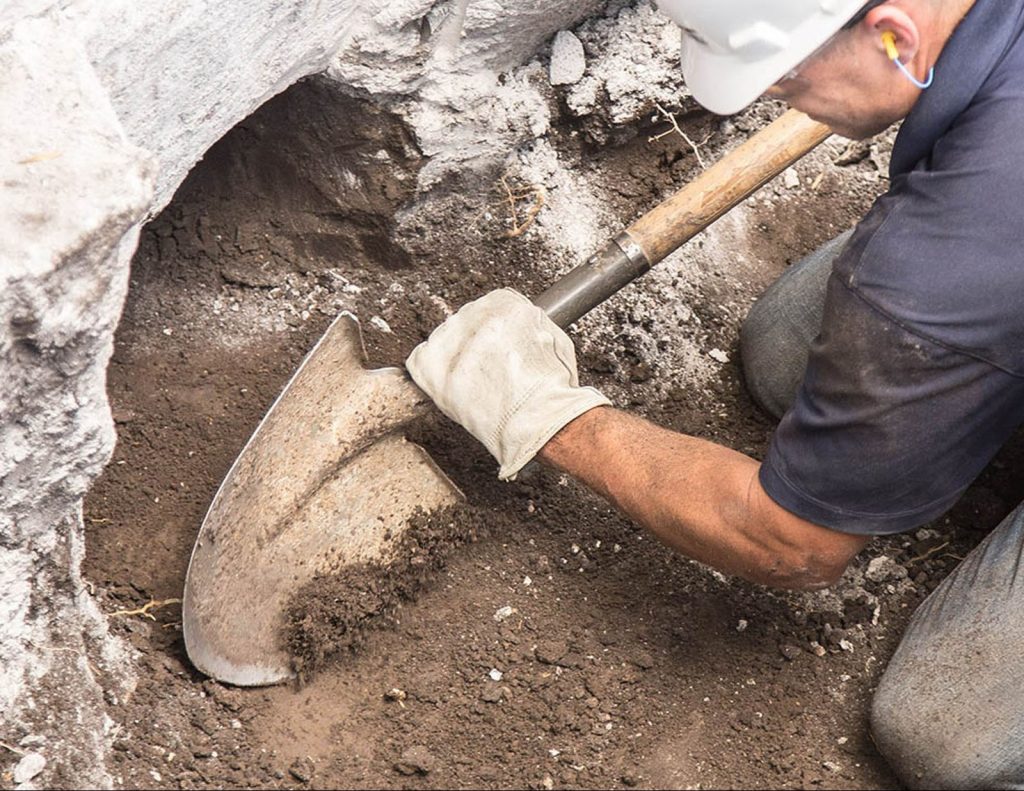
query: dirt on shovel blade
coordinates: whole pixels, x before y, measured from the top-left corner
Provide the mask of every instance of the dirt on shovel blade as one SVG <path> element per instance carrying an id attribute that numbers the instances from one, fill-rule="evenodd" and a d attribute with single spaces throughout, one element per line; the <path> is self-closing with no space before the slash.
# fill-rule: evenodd
<path id="1" fill-rule="evenodd" d="M 418 512 L 411 520 L 392 561 L 386 564 L 364 563 L 351 566 L 336 574 L 320 576 L 303 586 L 292 598 L 288 606 L 284 638 L 301 684 L 331 659 L 358 647 L 366 631 L 391 623 L 392 616 L 402 603 L 412 600 L 444 567 L 451 552 L 475 536 L 473 515 L 469 507 L 445 509 L 435 513 Z"/>

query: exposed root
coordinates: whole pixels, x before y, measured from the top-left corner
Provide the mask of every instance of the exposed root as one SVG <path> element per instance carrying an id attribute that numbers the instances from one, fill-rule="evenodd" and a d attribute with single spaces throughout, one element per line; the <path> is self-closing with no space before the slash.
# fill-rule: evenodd
<path id="1" fill-rule="evenodd" d="M 543 206 L 545 201 L 545 193 L 542 187 L 531 187 L 530 191 L 522 193 L 514 193 L 508 183 L 507 176 L 503 175 L 500 180 L 505 191 L 510 213 L 512 228 L 501 235 L 505 238 L 517 238 L 527 231 L 532 225 Z M 518 204 L 524 201 L 531 201 L 524 219 L 520 222 Z"/>
<path id="2" fill-rule="evenodd" d="M 520 237 L 531 227 L 539 213 L 545 204 L 546 193 L 543 187 L 531 185 L 523 191 L 519 192 L 515 191 L 509 183 L 509 177 L 507 173 L 499 178 L 499 183 L 504 195 L 500 200 L 485 204 L 473 220 L 473 225 L 479 225 L 482 218 L 491 219 L 490 211 L 504 206 L 509 214 L 509 221 L 511 228 L 501 233 L 498 237 L 508 239 Z M 527 201 L 531 203 L 523 212 L 520 204 Z"/>
<path id="3" fill-rule="evenodd" d="M 708 142 L 714 134 L 710 133 L 699 143 L 694 142 L 682 129 L 679 124 L 675 115 L 667 110 L 660 104 L 656 103 L 656 107 L 659 112 L 671 126 L 668 130 L 660 134 L 649 137 L 647 142 L 652 143 L 658 141 L 672 134 L 678 134 L 687 144 L 693 152 L 701 169 L 705 170 L 707 166 L 703 158 L 700 147 Z"/>
<path id="4" fill-rule="evenodd" d="M 928 559 L 950 546 L 950 540 L 943 543 L 928 550 L 920 555 L 909 560 L 906 565 L 911 565 Z"/>
<path id="5" fill-rule="evenodd" d="M 58 151 L 46 151 L 28 157 L 18 161 L 18 165 L 25 165 L 49 161 L 56 159 L 62 156 L 64 152 Z"/>
<path id="6" fill-rule="evenodd" d="M 10 752 L 22 757 L 26 755 L 24 751 L 12 745 L 2 741 L 0 741 L 0 748 L 6 749 Z"/>
<path id="7" fill-rule="evenodd" d="M 109 613 L 109 617 L 120 616 L 129 616 L 140 615 L 154 621 L 157 620 L 150 611 L 174 604 L 180 604 L 183 600 L 179 598 L 171 598 L 163 600 L 151 600 L 140 608 L 129 610 L 120 610 Z"/>

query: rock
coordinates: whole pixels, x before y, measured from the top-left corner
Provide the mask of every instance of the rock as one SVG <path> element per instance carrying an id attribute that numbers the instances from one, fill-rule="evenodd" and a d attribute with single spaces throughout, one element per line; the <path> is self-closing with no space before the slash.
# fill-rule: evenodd
<path id="1" fill-rule="evenodd" d="M 538 661 L 544 664 L 553 665 L 558 664 L 561 659 L 568 653 L 568 645 L 563 641 L 545 641 L 538 643 L 535 649 L 535 655 Z"/>
<path id="2" fill-rule="evenodd" d="M 0 394 L 0 489 L 0 525 L 4 526 L 4 547 L 0 560 L 0 734 L 35 729 L 48 738 L 47 760 L 54 771 L 64 770 L 63 783 L 86 787 L 109 786 L 112 781 L 103 763 L 110 741 L 103 730 L 107 704 L 97 679 L 109 673 L 108 686 L 120 700 L 134 683 L 132 654 L 126 643 L 109 636 L 107 619 L 83 589 L 80 570 L 85 543 L 80 501 L 112 453 L 115 436 L 105 393 L 105 370 L 112 351 L 114 330 L 127 287 L 128 265 L 152 193 L 153 171 L 147 153 L 130 143 L 81 41 L 58 19 L 52 19 L 39 8 L 23 21 L 9 20 L 0 39 L 0 183 L 0 316 L 0 370 L 5 384 Z M 7 2 L 0 14 L 9 18 L 12 6 Z"/>
<path id="3" fill-rule="evenodd" d="M 586 69 L 586 58 L 582 42 L 570 31 L 561 31 L 556 35 L 552 48 L 549 75 L 550 84 L 554 86 L 573 85 L 579 82 L 584 76 Z"/>
<path id="4" fill-rule="evenodd" d="M 645 651 L 636 651 L 629 656 L 628 660 L 630 663 L 643 670 L 647 670 L 655 666 L 655 661 L 652 655 Z"/>
<path id="5" fill-rule="evenodd" d="M 36 752 L 32 752 L 23 756 L 15 767 L 13 773 L 13 783 L 18 784 L 25 783 L 31 780 L 40 774 L 46 766 L 46 760 L 44 756 Z"/>
<path id="6" fill-rule="evenodd" d="M 791 190 L 799 188 L 801 184 L 799 176 L 797 172 L 794 168 L 790 167 L 785 170 L 783 176 L 783 182 L 785 187 Z"/>
<path id="7" fill-rule="evenodd" d="M 865 577 L 873 582 L 880 583 L 891 580 L 898 579 L 905 579 L 908 575 L 907 570 L 902 566 L 896 563 L 892 558 L 883 555 L 875 558 L 870 561 L 865 572 Z"/>
<path id="8" fill-rule="evenodd" d="M 495 685 L 486 685 L 481 694 L 481 700 L 488 703 L 499 703 L 503 697 L 503 692 L 502 688 Z"/>
<path id="9" fill-rule="evenodd" d="M 398 761 L 394 764 L 394 768 L 398 773 L 408 776 L 419 774 L 427 775 L 436 768 L 436 761 L 434 757 L 426 747 L 421 745 L 416 745 L 405 750 Z"/>
<path id="10" fill-rule="evenodd" d="M 496 610 L 493 616 L 493 620 L 496 622 L 501 623 L 515 613 L 516 611 L 513 607 L 506 605 Z"/>
<path id="11" fill-rule="evenodd" d="M 789 661 L 794 661 L 804 652 L 796 646 L 789 644 L 781 644 L 779 647 L 779 651 L 783 658 Z"/>
<path id="12" fill-rule="evenodd" d="M 315 765 L 311 758 L 297 758 L 289 767 L 289 773 L 298 780 L 303 783 L 309 783 L 313 778 L 315 771 Z"/>
<path id="13" fill-rule="evenodd" d="M 644 3 L 625 8 L 617 14 L 590 20 L 575 29 L 575 33 L 592 53 L 584 77 L 570 88 L 566 101 L 569 111 L 579 117 L 592 116 L 595 123 L 588 125 L 587 133 L 598 143 L 607 137 L 609 127 L 625 125 L 651 115 L 656 103 L 668 108 L 676 107 L 688 95 L 679 66 L 680 48 L 680 29 L 666 16 L 655 10 L 651 4 Z"/>

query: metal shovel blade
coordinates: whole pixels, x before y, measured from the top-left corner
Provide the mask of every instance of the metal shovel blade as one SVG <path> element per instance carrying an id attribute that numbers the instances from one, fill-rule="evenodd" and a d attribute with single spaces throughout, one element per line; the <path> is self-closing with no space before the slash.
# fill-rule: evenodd
<path id="1" fill-rule="evenodd" d="M 341 314 L 311 351 L 238 457 L 219 490 L 200 529 L 188 570 L 183 598 L 183 632 L 188 655 L 199 670 L 221 681 L 246 687 L 279 683 L 294 675 L 283 640 L 288 599 L 317 575 L 335 573 L 347 566 L 366 562 L 388 564 L 414 512 L 430 512 L 458 502 L 463 495 L 421 448 L 405 440 L 400 429 L 427 408 L 429 401 L 399 368 L 368 369 L 359 323 L 352 314 Z"/>

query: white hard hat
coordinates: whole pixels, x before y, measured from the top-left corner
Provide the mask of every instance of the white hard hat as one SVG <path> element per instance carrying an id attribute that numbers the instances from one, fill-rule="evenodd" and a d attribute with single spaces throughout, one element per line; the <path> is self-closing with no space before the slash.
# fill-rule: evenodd
<path id="1" fill-rule="evenodd" d="M 682 67 L 687 85 L 696 100 L 712 112 L 725 115 L 740 111 L 810 56 L 867 5 L 866 0 L 656 0 L 657 6 L 683 28 Z"/>

